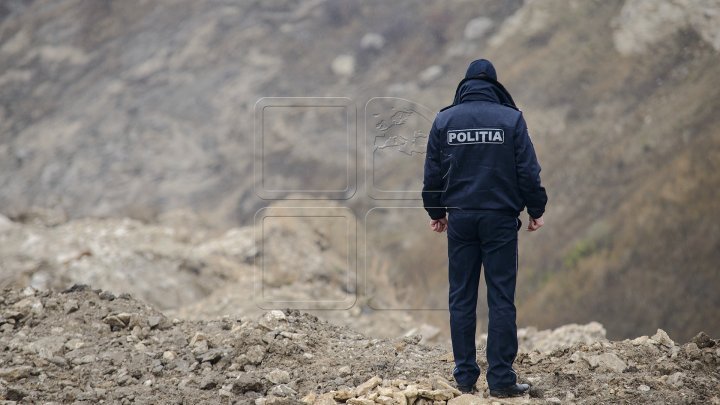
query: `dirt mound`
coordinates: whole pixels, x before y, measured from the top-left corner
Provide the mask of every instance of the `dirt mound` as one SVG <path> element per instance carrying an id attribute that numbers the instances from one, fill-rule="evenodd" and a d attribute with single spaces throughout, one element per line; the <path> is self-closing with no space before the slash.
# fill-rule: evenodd
<path id="1" fill-rule="evenodd" d="M 114 296 L 110 293 L 81 286 L 59 293 L 30 290 L 4 290 L 0 307 L 2 336 L 0 340 L 0 398 L 12 400 L 90 401 L 175 403 L 182 399 L 190 402 L 219 401 L 224 397 L 247 400 L 271 394 L 293 398 L 312 392 L 323 392 L 359 384 L 375 374 L 418 379 L 430 370 L 435 373 L 446 372 L 450 365 L 437 359 L 446 354 L 444 349 L 418 345 L 419 336 L 392 340 L 373 340 L 348 329 L 333 326 L 311 315 L 294 312 L 271 311 L 258 320 L 231 318 L 210 322 L 170 320 L 159 312 L 127 295 Z M 350 372 L 339 373 L 338 368 L 350 365 Z"/>
<path id="2" fill-rule="evenodd" d="M 120 293 L 128 293 L 171 316 L 186 319 L 208 320 L 229 314 L 247 317 L 261 315 L 260 307 L 272 303 L 259 302 L 254 293 L 254 276 L 259 275 L 268 294 L 263 299 L 286 302 L 285 307 L 298 302 L 318 301 L 330 298 L 346 300 L 357 292 L 357 285 L 349 282 L 338 269 L 344 269 L 342 258 L 348 255 L 335 245 L 343 236 L 332 232 L 334 228 L 315 223 L 310 219 L 283 218 L 279 221 L 265 221 L 261 243 L 256 242 L 255 235 L 261 233 L 253 226 L 233 228 L 223 233 L 215 232 L 198 224 L 199 218 L 191 213 L 184 213 L 182 218 L 167 218 L 163 224 L 147 224 L 133 219 L 87 218 L 52 226 L 43 223 L 11 221 L 0 215 L 0 288 L 25 288 L 64 290 L 74 284 L 86 284 Z M 408 313 L 396 311 L 373 311 L 364 303 L 368 300 L 360 295 L 352 311 L 315 311 L 317 315 L 338 324 L 347 325 L 374 337 L 394 337 L 402 335 L 416 325 L 416 319 Z M 394 290 L 385 282 L 386 288 L 382 292 L 388 300 L 394 299 Z M 255 266 L 257 256 L 265 257 L 260 268 Z M 437 333 L 437 340 L 446 336 Z"/>
<path id="3" fill-rule="evenodd" d="M 394 339 L 370 339 L 347 328 L 335 326 L 296 311 L 271 311 L 256 319 L 227 318 L 211 322 L 174 320 L 127 295 L 115 296 L 108 292 L 77 286 L 63 292 L 6 289 L 0 298 L 0 399 L 27 402 L 44 401 L 97 403 L 101 401 L 116 403 L 243 403 L 270 404 L 303 402 L 325 404 L 344 402 L 351 404 L 390 403 L 486 403 L 486 398 L 462 396 L 449 385 L 453 358 L 446 347 L 419 345 L 420 335 Z M 679 347 L 661 330 L 655 336 L 623 341 L 574 345 L 548 353 L 532 352 L 519 355 L 516 367 L 521 379 L 533 383 L 532 397 L 511 401 L 517 403 L 577 402 L 584 403 L 629 401 L 648 403 L 718 403 L 720 388 L 718 369 L 720 362 L 719 342 L 701 334 L 693 342 Z M 480 383 L 481 396 L 486 387 Z"/>
<path id="4" fill-rule="evenodd" d="M 214 241 L 203 228 L 195 227 L 192 232 L 184 228 L 145 224 L 131 219 L 103 219 L 87 218 L 55 226 L 7 221 L 0 228 L 0 263 L 1 287 L 26 287 L 62 290 L 76 283 L 89 284 L 101 288 L 130 293 L 163 310 L 174 308 L 203 298 L 230 281 L 236 281 L 244 274 L 253 274 L 247 263 L 252 260 L 252 236 L 242 239 L 237 237 L 232 240 L 236 251 L 221 255 L 212 251 Z"/>

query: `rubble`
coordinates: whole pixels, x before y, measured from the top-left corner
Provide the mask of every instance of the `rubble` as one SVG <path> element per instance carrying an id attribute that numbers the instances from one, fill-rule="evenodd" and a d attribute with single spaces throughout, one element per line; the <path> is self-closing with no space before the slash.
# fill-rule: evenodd
<path id="1" fill-rule="evenodd" d="M 392 339 L 370 339 L 345 327 L 338 327 L 294 310 L 268 312 L 260 317 L 171 322 L 161 313 L 132 297 L 107 301 L 108 293 L 83 286 L 76 286 L 62 293 L 40 290 L 4 289 L 0 303 L 0 313 L 8 326 L 0 334 L 0 400 L 32 402 L 91 402 L 128 403 L 142 399 L 157 403 L 214 403 L 224 401 L 261 404 L 348 404 L 459 405 L 519 403 L 573 403 L 584 404 L 626 402 L 649 403 L 718 403 L 720 354 L 716 340 L 703 333 L 685 345 L 668 347 L 671 341 L 662 330 L 653 336 L 617 342 L 576 343 L 549 351 L 522 352 L 514 365 L 521 381 L 532 384 L 531 395 L 512 402 L 489 397 L 483 377 L 478 382 L 476 395 L 460 394 L 452 380 L 452 357 L 448 345 L 425 345 L 408 337 Z M 77 303 L 77 309 L 67 314 L 68 303 Z M 477 356 L 482 369 L 488 369 L 483 356 Z M 17 309 L 34 307 L 44 310 L 22 312 Z M 541 337 L 558 333 L 541 331 Z M 535 341 L 530 331 L 524 338 Z"/>

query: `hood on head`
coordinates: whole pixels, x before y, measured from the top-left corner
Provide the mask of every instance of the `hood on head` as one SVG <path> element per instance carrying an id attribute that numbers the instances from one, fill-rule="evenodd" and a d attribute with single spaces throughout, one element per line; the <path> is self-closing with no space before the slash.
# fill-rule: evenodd
<path id="1" fill-rule="evenodd" d="M 465 78 L 477 77 L 483 74 L 486 75 L 492 79 L 497 81 L 497 76 L 496 71 L 492 63 L 485 59 L 479 59 L 472 62 L 469 66 L 466 73 Z"/>
<path id="2" fill-rule="evenodd" d="M 466 101 L 486 101 L 505 105 L 517 108 L 512 97 L 502 84 L 497 81 L 497 73 L 492 63 L 485 59 L 479 59 L 472 62 L 468 68 L 465 77 L 459 84 L 456 90 L 453 104 L 441 110 L 441 111 Z"/>

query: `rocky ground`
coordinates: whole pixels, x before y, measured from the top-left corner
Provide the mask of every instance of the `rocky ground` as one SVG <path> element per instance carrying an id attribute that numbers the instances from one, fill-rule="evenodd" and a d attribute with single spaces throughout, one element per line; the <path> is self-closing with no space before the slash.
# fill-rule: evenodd
<path id="1" fill-rule="evenodd" d="M 430 326 L 402 311 L 374 311 L 366 305 L 367 298 L 358 293 L 360 280 L 348 280 L 349 271 L 341 260 L 348 255 L 337 244 L 344 240 L 343 232 L 307 218 L 284 218 L 279 221 L 268 221 L 260 228 L 245 226 L 218 232 L 202 226 L 198 217 L 189 212 L 178 212 L 163 219 L 162 223 L 152 224 L 125 218 L 88 218 L 56 224 L 45 214 L 14 221 L 0 215 L 0 288 L 25 288 L 63 290 L 75 284 L 85 284 L 118 292 L 126 292 L 171 316 L 186 319 L 208 320 L 232 314 L 244 317 L 257 317 L 263 312 L 260 307 L 272 309 L 277 301 L 286 302 L 284 306 L 333 298 L 348 299 L 358 292 L 356 305 L 349 311 L 316 310 L 315 314 L 336 324 L 347 325 L 372 337 L 397 337 L 416 327 L 422 327 L 427 337 Z M 377 275 L 375 285 L 383 285 L 384 289 L 376 293 L 393 303 L 395 289 Z M 255 295 L 254 276 L 260 279 L 266 296 Z M 446 337 L 434 327 L 436 339 Z"/>
<path id="2" fill-rule="evenodd" d="M 30 289 L 5 289 L 0 299 L 0 398 L 11 403 L 254 403 L 260 405 L 299 403 L 369 405 L 374 403 L 389 404 L 578 403 L 667 403 L 671 404 L 720 403 L 720 343 L 701 333 L 685 345 L 677 345 L 661 329 L 654 336 L 616 342 L 605 341 L 602 325 L 591 325 L 598 338 L 594 343 L 572 343 L 567 337 L 578 331 L 577 326 L 543 333 L 530 329 L 523 331 L 522 341 L 533 342 L 537 350 L 520 353 L 515 365 L 521 379 L 534 385 L 529 397 L 507 400 L 487 398 L 487 387 L 480 379 L 477 396 L 460 396 L 451 383 L 452 357 L 447 347 L 422 345 L 417 335 L 393 339 L 370 339 L 345 327 L 338 327 L 297 311 L 271 311 L 259 317 L 221 319 L 214 321 L 183 321 L 170 318 L 126 294 L 117 296 L 109 292 L 77 286 L 62 292 Z"/>

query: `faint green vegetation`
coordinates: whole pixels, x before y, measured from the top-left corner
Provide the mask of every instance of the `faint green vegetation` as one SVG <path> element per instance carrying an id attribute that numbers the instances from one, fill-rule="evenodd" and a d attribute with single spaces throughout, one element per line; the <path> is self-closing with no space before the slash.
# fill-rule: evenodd
<path id="1" fill-rule="evenodd" d="M 575 244 L 571 250 L 565 256 L 563 260 L 565 267 L 570 269 L 574 269 L 582 259 L 591 255 L 597 250 L 597 245 L 594 241 L 588 240 L 581 240 Z"/>
<path id="2" fill-rule="evenodd" d="M 566 269 L 575 269 L 583 259 L 587 258 L 600 251 L 606 246 L 610 236 L 610 227 L 603 221 L 598 221 L 589 227 L 585 236 L 579 239 L 563 257 L 563 264 Z"/>

